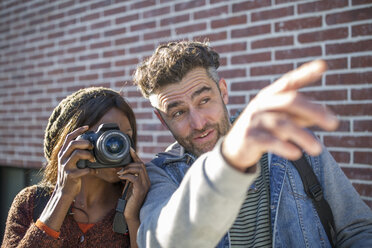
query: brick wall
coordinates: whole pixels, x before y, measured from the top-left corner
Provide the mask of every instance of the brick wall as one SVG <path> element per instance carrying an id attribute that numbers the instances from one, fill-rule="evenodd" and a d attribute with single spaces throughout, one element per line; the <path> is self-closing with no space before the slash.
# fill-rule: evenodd
<path id="1" fill-rule="evenodd" d="M 62 98 L 80 88 L 95 85 L 100 85 L 124 90 L 126 97 L 133 107 L 138 119 L 139 131 L 139 153 L 146 162 L 174 139 L 155 117 L 147 100 L 143 99 L 131 82 L 131 76 L 137 63 L 150 54 L 159 43 L 171 40 L 208 38 L 213 46 L 221 55 L 220 75 L 227 80 L 230 93 L 229 111 L 233 113 L 244 107 L 257 92 L 284 73 L 310 60 L 322 58 L 328 62 L 329 70 L 321 80 L 303 91 L 306 95 L 329 106 L 340 118 L 341 124 L 337 132 L 329 133 L 318 130 L 317 134 L 330 150 L 365 201 L 372 207 L 372 88 L 370 84 L 372 77 L 372 2 L 367 0 L 305 1 L 282 0 L 240 1 L 204 0 L 182 1 L 156 0 L 138 1 L 31 1 L 5 0 L 0 2 L 0 163 L 4 166 L 39 168 L 44 161 L 42 150 L 43 131 L 51 111 Z"/>

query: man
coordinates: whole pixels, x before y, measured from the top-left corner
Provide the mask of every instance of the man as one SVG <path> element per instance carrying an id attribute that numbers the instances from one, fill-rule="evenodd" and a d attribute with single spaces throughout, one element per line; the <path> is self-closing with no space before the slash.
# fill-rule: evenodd
<path id="1" fill-rule="evenodd" d="M 205 43 L 182 41 L 159 46 L 153 55 L 138 66 L 133 79 L 145 97 L 149 99 L 159 119 L 169 128 L 177 142 L 155 158 L 147 166 L 152 185 L 141 212 L 141 223 L 137 241 L 141 247 L 319 247 L 331 247 L 328 238 L 310 198 L 306 196 L 300 176 L 290 161 L 300 158 L 304 152 L 320 182 L 325 196 L 333 212 L 336 227 L 332 239 L 339 247 L 366 246 L 372 247 L 372 212 L 360 198 L 337 164 L 319 142 L 306 128 L 315 125 L 329 131 L 337 127 L 338 122 L 334 115 L 320 105 L 307 101 L 297 90 L 319 79 L 326 69 L 326 64 L 322 61 L 311 62 L 287 74 L 263 90 L 252 100 L 234 123 L 230 123 L 226 106 L 228 99 L 227 85 L 224 79 L 219 79 L 216 71 L 219 66 L 219 56 Z"/>

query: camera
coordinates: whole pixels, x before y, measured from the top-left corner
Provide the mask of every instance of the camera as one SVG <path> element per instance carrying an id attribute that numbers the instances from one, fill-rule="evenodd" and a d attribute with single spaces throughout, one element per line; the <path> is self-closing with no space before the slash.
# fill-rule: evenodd
<path id="1" fill-rule="evenodd" d="M 91 162 L 87 160 L 79 160 L 77 163 L 77 167 L 81 169 L 86 167 L 93 168 L 104 168 L 123 167 L 133 161 L 130 152 L 130 147 L 133 147 L 133 143 L 130 137 L 126 133 L 121 132 L 117 124 L 113 123 L 104 123 L 99 126 L 97 132 L 89 131 L 79 136 L 78 136 L 76 140 L 87 140 L 91 142 L 95 148 L 91 151 L 95 158 L 97 162 Z"/>

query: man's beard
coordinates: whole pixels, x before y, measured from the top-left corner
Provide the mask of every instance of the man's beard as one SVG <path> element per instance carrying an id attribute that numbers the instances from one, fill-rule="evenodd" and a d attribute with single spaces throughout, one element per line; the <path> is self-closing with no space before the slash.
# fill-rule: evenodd
<path id="1" fill-rule="evenodd" d="M 216 144 L 219 139 L 225 135 L 226 135 L 230 128 L 230 124 L 227 112 L 226 106 L 224 106 L 224 114 L 222 119 L 217 123 L 212 124 L 208 123 L 204 126 L 202 130 L 193 130 L 191 134 L 186 137 L 181 137 L 173 134 L 175 138 L 181 146 L 183 146 L 186 151 L 198 157 L 203 154 L 212 150 Z M 201 145 L 195 144 L 193 141 L 194 138 L 203 134 L 207 130 L 214 130 L 217 134 L 214 139 L 208 142 Z"/>

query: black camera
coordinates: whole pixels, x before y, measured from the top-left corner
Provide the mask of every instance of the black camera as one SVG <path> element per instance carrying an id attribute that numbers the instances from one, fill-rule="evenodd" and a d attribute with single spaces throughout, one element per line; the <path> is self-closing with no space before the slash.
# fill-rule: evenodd
<path id="1" fill-rule="evenodd" d="M 97 162 L 91 162 L 87 160 L 79 160 L 77 163 L 77 167 L 81 169 L 86 167 L 93 168 L 104 168 L 123 167 L 133 161 L 130 152 L 130 147 L 133 147 L 133 143 L 130 137 L 126 133 L 121 132 L 117 124 L 113 123 L 107 123 L 99 125 L 97 132 L 89 131 L 79 136 L 76 140 L 87 140 L 91 142 L 94 147 L 92 152 Z"/>

